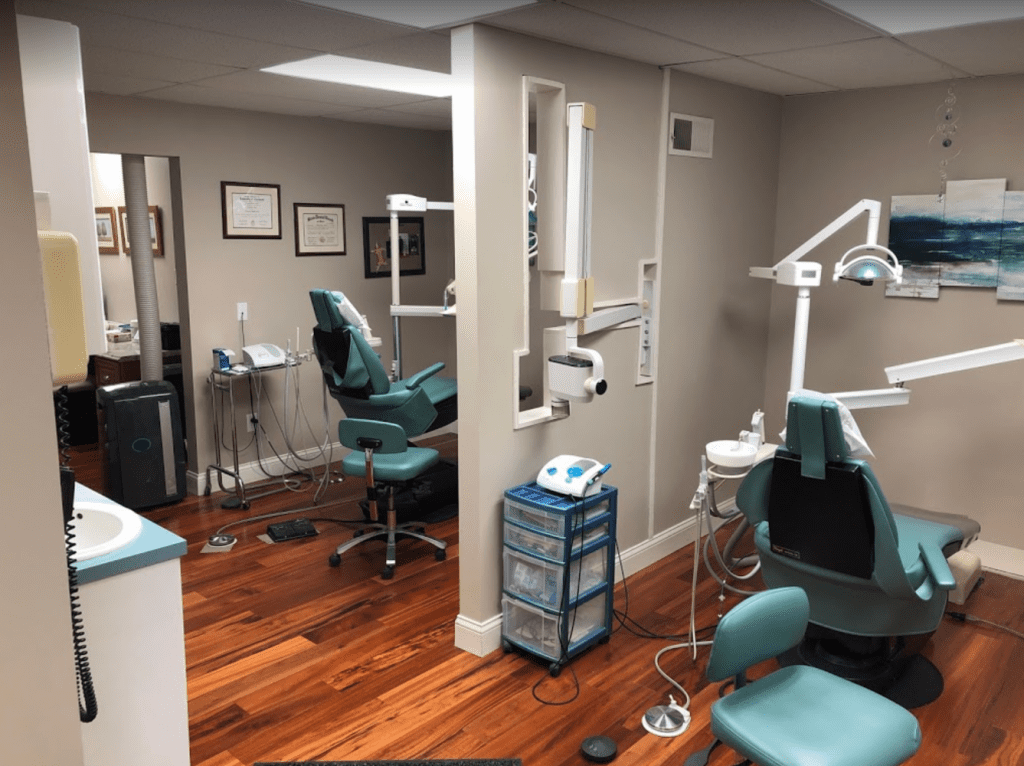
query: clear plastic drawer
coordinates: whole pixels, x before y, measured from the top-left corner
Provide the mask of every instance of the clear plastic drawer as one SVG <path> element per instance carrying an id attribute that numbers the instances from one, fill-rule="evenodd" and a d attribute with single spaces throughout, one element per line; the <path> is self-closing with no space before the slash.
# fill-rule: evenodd
<path id="1" fill-rule="evenodd" d="M 531 555 L 540 556 L 555 562 L 566 560 L 564 538 L 554 537 L 536 532 L 529 529 L 506 522 L 504 526 L 504 543 Z M 605 523 L 584 531 L 577 532 L 573 539 L 571 553 L 578 553 L 584 546 L 599 540 L 608 534 L 609 524 Z"/>
<path id="2" fill-rule="evenodd" d="M 534 654 L 556 661 L 564 656 L 570 656 L 579 645 L 607 631 L 607 590 L 589 600 L 569 609 L 565 616 L 549 612 L 522 601 L 507 596 L 503 596 L 503 638 Z M 563 651 L 562 640 L 566 643 Z"/>
<path id="3" fill-rule="evenodd" d="M 542 606 L 558 609 L 562 605 L 563 583 L 568 583 L 570 602 L 608 582 L 607 559 L 608 551 L 607 546 L 602 546 L 589 553 L 571 560 L 568 566 L 568 576 L 566 580 L 566 565 L 554 563 L 507 548 L 503 551 L 504 569 L 504 590 L 512 595 L 532 601 Z"/>

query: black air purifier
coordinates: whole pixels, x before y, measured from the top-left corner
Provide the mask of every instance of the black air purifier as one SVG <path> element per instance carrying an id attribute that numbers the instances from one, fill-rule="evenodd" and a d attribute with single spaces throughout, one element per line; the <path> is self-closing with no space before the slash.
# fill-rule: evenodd
<path id="1" fill-rule="evenodd" d="M 165 381 L 145 381 L 128 383 L 100 388 L 96 393 L 100 432 L 104 455 L 103 465 L 105 494 L 111 499 L 133 510 L 138 510 L 180 501 L 185 495 L 186 458 L 178 396 L 173 384 Z"/>

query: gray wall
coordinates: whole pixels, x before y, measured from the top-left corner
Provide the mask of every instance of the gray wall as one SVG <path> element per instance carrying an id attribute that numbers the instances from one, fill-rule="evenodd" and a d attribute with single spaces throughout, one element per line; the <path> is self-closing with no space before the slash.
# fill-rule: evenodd
<path id="1" fill-rule="evenodd" d="M 657 381 L 654 385 L 636 386 L 637 329 L 607 332 L 583 341 L 603 354 L 610 392 L 587 405 L 574 405 L 570 419 L 517 430 L 513 428 L 514 393 L 508 373 L 520 336 L 523 220 L 508 213 L 521 205 L 521 81 L 524 74 L 565 83 L 567 100 L 592 102 L 598 111 L 594 155 L 593 260 L 598 300 L 635 295 L 639 260 L 655 257 L 663 74 L 656 68 L 478 26 L 453 33 L 453 73 L 463 91 L 455 99 L 453 124 L 457 199 L 456 260 L 460 292 L 458 353 L 460 374 L 460 524 L 461 614 L 480 623 L 498 613 L 501 579 L 501 502 L 504 489 L 532 479 L 547 458 L 564 453 L 592 456 L 614 464 L 606 480 L 619 488 L 619 546 L 624 549 L 639 545 L 691 515 L 687 508 L 696 484 L 700 453 L 707 438 L 735 436 L 762 400 L 767 297 L 743 281 L 747 265 L 771 253 L 780 107 L 778 98 L 680 75 L 671 92 L 671 107 L 721 119 L 720 153 L 715 160 L 676 161 L 669 171 Z M 656 460 L 654 505 L 650 501 L 650 461 Z M 652 455 L 652 430 L 657 426 L 657 453 Z M 475 296 L 460 286 L 474 284 Z"/>
<path id="2" fill-rule="evenodd" d="M 82 755 L 76 696 L 58 478 L 58 458 L 50 380 L 50 369 L 41 266 L 37 237 L 15 18 L 11 4 L 0 4 L 0 176 L 0 208 L 5 211 L 7 224 L 2 246 L 4 277 L 0 282 L 0 300 L 6 319 L 0 330 L 5 347 L 14 352 L 0 402 L 2 459 L 0 463 L 0 515 L 8 532 L 0 542 L 0 602 L 3 606 L 5 630 L 0 631 L 0 670 L 5 698 L 0 723 L 0 762 L 81 765 Z"/>
<path id="3" fill-rule="evenodd" d="M 872 463 L 888 499 L 939 511 L 968 514 L 982 523 L 982 539 L 1024 549 L 1022 466 L 1019 435 L 1024 432 L 1024 363 L 1019 362 L 908 383 L 913 392 L 909 406 L 855 412 L 860 428 L 877 457 Z M 947 94 L 947 82 L 928 85 L 792 98 L 785 101 L 775 261 L 781 258 L 861 198 L 880 199 L 883 207 L 881 241 L 885 243 L 891 195 L 938 193 L 938 164 L 926 145 L 936 126 L 935 113 Z M 806 383 L 809 388 L 834 391 L 887 387 L 883 367 L 1006 342 L 1024 336 L 1024 302 L 997 301 L 993 289 L 941 288 L 939 300 L 885 298 L 882 286 L 868 288 L 829 282 L 812 291 Z M 949 179 L 1007 178 L 1009 190 L 1024 190 L 1023 76 L 959 80 L 956 86 L 962 154 L 949 164 Z M 794 288 L 770 287 L 772 294 L 771 329 L 766 402 L 773 435 L 781 428 L 789 368 L 795 298 Z M 865 232 L 859 221 L 816 252 L 826 271 Z"/>
<path id="4" fill-rule="evenodd" d="M 187 322 L 183 319 L 183 348 L 192 365 L 186 368 L 186 382 L 195 396 L 195 423 L 188 423 L 197 448 L 190 451 L 190 469 L 203 471 L 213 459 L 211 404 L 206 384 L 212 347 L 228 347 L 242 354 L 236 302 L 248 302 L 250 318 L 245 324 L 246 342 L 294 343 L 298 327 L 303 351 L 311 346 L 310 331 L 315 323 L 307 291 L 319 287 L 344 290 L 385 343 L 381 350 L 386 365 L 391 359 L 390 284 L 387 279 L 364 279 L 362 217 L 386 215 L 385 195 L 403 191 L 436 200 L 451 200 L 451 151 L 448 133 L 345 123 L 333 120 L 273 115 L 87 93 L 90 145 L 93 151 L 180 157 L 184 258 L 178 266 L 179 291 L 187 289 Z M 220 181 L 269 183 L 281 185 L 281 240 L 227 240 L 222 237 Z M 451 212 L 425 213 L 426 275 L 402 277 L 402 303 L 440 304 L 444 286 L 454 273 Z M 293 206 L 295 202 L 345 204 L 347 256 L 295 257 Z M 438 360 L 448 363 L 448 373 L 455 374 L 455 331 L 446 319 L 410 319 L 403 322 L 404 365 L 407 375 Z M 320 370 L 314 361 L 300 366 L 303 406 L 315 430 L 323 437 Z M 266 386 L 280 418 L 284 378 L 281 372 L 266 376 Z M 331 401 L 329 429 L 334 440 L 341 410 Z M 314 445 L 312 436 L 300 432 L 297 449 Z M 252 448 L 242 455 L 243 462 L 256 459 Z"/>

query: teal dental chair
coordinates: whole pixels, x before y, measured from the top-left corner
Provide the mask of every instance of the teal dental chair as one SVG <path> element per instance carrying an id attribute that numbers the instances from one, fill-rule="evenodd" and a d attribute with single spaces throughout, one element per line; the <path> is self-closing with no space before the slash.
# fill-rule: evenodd
<path id="1" fill-rule="evenodd" d="M 315 288 L 309 292 L 318 326 L 313 329 L 314 348 L 328 391 L 339 403 L 346 416 L 394 423 L 402 427 L 409 439 L 453 422 L 457 416 L 457 385 L 455 380 L 436 375 L 444 368 L 444 363 L 437 363 L 396 383 L 391 381 L 379 357 L 370 346 L 357 326 L 343 316 L 340 308 L 346 300 L 341 292 Z"/>
<path id="2" fill-rule="evenodd" d="M 759 766 L 898 766 L 914 755 L 920 745 L 921 733 L 915 715 L 876 693 L 823 670 L 805 665 L 787 666 L 748 683 L 746 669 L 791 649 L 801 641 L 808 623 L 808 598 L 800 588 L 790 587 L 765 591 L 751 596 L 726 613 L 717 627 L 706 674 L 713 683 L 735 677 L 734 690 L 711 705 L 711 732 L 717 738 L 710 746 L 689 756 L 683 766 L 706 766 L 711 751 L 723 743 Z"/>
<path id="3" fill-rule="evenodd" d="M 353 450 L 343 461 L 343 471 L 348 476 L 365 476 L 368 506 L 374 521 L 355 533 L 352 539 L 340 545 L 329 558 L 330 566 L 339 566 L 342 554 L 356 545 L 382 537 L 386 539 L 386 557 L 382 575 L 385 580 L 393 578 L 396 562 L 396 537 L 401 536 L 412 537 L 435 545 L 435 559 L 442 562 L 446 557 L 447 542 L 426 535 L 424 529 L 415 522 L 397 524 L 395 494 L 397 487 L 418 477 L 439 461 L 439 452 L 430 448 L 408 446 L 405 431 L 398 424 L 352 418 L 345 418 L 339 424 L 339 439 L 343 445 Z M 386 521 L 382 521 L 378 501 L 377 481 L 384 485 L 388 503 Z"/>
<path id="4" fill-rule="evenodd" d="M 945 559 L 964 542 L 964 529 L 977 524 L 963 517 L 935 515 L 950 524 L 892 513 L 868 463 L 850 459 L 836 402 L 803 395 L 793 397 L 788 405 L 786 443 L 772 458 L 754 466 L 739 488 L 735 501 L 754 530 L 754 541 L 760 557 L 763 579 L 769 588 L 799 587 L 808 595 L 810 628 L 800 646 L 779 661 L 811 664 L 860 683 L 910 708 L 928 703 L 942 693 L 942 675 L 919 651 L 940 623 L 955 579 Z"/>

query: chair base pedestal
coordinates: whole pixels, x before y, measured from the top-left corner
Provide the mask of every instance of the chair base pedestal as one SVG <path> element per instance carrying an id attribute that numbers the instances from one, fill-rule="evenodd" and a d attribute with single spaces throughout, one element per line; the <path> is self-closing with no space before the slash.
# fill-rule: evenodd
<path id="1" fill-rule="evenodd" d="M 932 662 L 920 654 L 894 650 L 884 638 L 871 639 L 828 631 L 821 635 L 812 635 L 813 631 L 809 630 L 809 635 L 797 646 L 777 658 L 781 666 L 801 664 L 813 666 L 851 681 L 871 690 L 907 709 L 921 707 L 935 700 L 941 695 L 944 685 L 942 674 Z"/>

